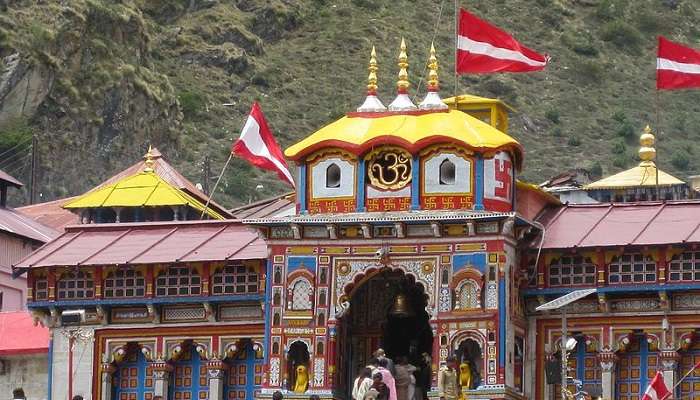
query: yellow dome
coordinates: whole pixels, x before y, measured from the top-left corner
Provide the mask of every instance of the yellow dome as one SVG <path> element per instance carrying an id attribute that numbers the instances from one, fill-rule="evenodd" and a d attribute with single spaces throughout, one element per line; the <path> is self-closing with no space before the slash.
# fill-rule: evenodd
<path id="1" fill-rule="evenodd" d="M 483 152 L 500 150 L 509 151 L 513 154 L 517 168 L 520 169 L 523 157 L 521 145 L 515 139 L 487 124 L 461 111 L 449 110 L 437 112 L 371 113 L 352 113 L 322 128 L 286 150 L 284 155 L 296 161 L 313 152 L 323 148 L 338 147 L 358 155 L 373 147 L 390 144 L 400 146 L 415 154 L 426 146 L 438 143 L 454 143 L 476 151 Z"/>

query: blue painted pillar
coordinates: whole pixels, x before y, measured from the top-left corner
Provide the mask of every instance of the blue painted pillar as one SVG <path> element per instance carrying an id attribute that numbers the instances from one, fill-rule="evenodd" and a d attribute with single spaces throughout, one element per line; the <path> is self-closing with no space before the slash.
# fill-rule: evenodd
<path id="1" fill-rule="evenodd" d="M 265 308 L 264 339 L 264 347 L 263 352 L 264 362 L 265 366 L 269 365 L 269 349 L 270 341 L 271 319 L 272 297 L 272 278 L 274 274 L 274 270 L 272 258 L 268 258 L 266 263 L 265 290 Z"/>
<path id="2" fill-rule="evenodd" d="M 411 210 L 416 210 L 420 209 L 420 161 L 418 156 L 414 154 L 412 162 L 412 170 L 411 193 Z"/>
<path id="3" fill-rule="evenodd" d="M 648 344 L 646 335 L 639 337 L 640 349 L 640 363 L 641 361 L 640 369 L 641 367 L 640 376 L 639 391 L 640 399 L 643 395 L 648 385 L 648 377 L 647 379 L 648 371 L 648 355 L 649 351 Z"/>
<path id="4" fill-rule="evenodd" d="M 297 193 L 297 200 L 299 204 L 299 213 L 304 214 L 308 212 L 307 195 L 307 168 L 306 164 L 299 164 L 299 170 Z"/>
<path id="5" fill-rule="evenodd" d="M 479 154 L 477 154 L 475 160 L 475 177 L 474 200 L 474 210 L 484 210 L 483 200 L 484 198 L 484 162 L 483 157 Z"/>
<path id="6" fill-rule="evenodd" d="M 499 371 L 503 371 L 505 377 L 506 359 L 506 335 L 507 307 L 508 301 L 506 297 L 506 286 L 505 277 L 498 275 L 498 319 L 499 349 L 498 353 L 499 367 Z"/>
<path id="7" fill-rule="evenodd" d="M 365 167 L 365 159 L 360 159 L 358 163 L 358 167 L 357 171 L 358 175 L 357 184 L 358 186 L 356 192 L 356 208 L 358 212 L 366 212 L 365 199 L 365 174 L 366 176 Z"/>

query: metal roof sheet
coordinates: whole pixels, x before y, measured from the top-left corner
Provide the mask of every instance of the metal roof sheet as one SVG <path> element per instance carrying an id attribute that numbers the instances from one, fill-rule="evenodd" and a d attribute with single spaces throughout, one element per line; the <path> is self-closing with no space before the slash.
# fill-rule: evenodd
<path id="1" fill-rule="evenodd" d="M 567 205 L 547 211 L 537 220 L 547 227 L 542 247 L 546 249 L 561 249 L 579 247 L 608 247 L 634 245 L 652 245 L 673 244 L 689 242 L 700 242 L 700 201 L 678 201 L 674 202 L 658 202 Z"/>
<path id="2" fill-rule="evenodd" d="M 63 231 L 65 226 L 79 223 L 80 219 L 78 215 L 62 207 L 63 204 L 76 198 L 78 196 L 60 199 L 47 202 L 29 205 L 15 208 L 16 210 L 38 222 L 51 228 L 58 231 Z"/>
<path id="3" fill-rule="evenodd" d="M 65 233 L 16 264 L 14 268 L 28 268 L 52 266 L 96 265 L 114 265 L 212 261 L 240 259 L 267 259 L 267 247 L 254 229 L 243 226 L 240 222 L 228 221 L 190 221 L 142 223 L 99 224 L 68 226 Z"/>
<path id="4" fill-rule="evenodd" d="M 31 218 L 12 208 L 4 208 L 0 207 L 0 231 L 4 231 L 16 235 L 24 237 L 43 243 L 47 242 L 60 234 L 52 229 L 35 221 Z"/>
<path id="5" fill-rule="evenodd" d="M 415 222 L 476 219 L 483 219 L 507 217 L 517 217 L 524 219 L 515 212 L 499 212 L 466 210 L 460 211 L 441 211 L 443 210 L 431 211 L 420 210 L 415 211 L 375 212 L 362 212 L 335 214 L 306 214 L 287 216 L 264 218 L 252 218 L 244 220 L 243 223 L 266 225 L 297 223 L 298 224 L 351 223 L 363 222 L 374 223 L 397 222 Z"/>
<path id="6" fill-rule="evenodd" d="M 47 353 L 49 345 L 49 332 L 48 328 L 35 325 L 32 317 L 27 311 L 21 311 L 17 312 L 8 312 L 0 313 L 0 356 L 36 354 Z"/>
<path id="7" fill-rule="evenodd" d="M 2 170 L 0 170 L 0 182 L 4 182 L 8 185 L 15 186 L 13 187 L 19 188 L 23 186 L 23 184 L 18 180 Z"/>

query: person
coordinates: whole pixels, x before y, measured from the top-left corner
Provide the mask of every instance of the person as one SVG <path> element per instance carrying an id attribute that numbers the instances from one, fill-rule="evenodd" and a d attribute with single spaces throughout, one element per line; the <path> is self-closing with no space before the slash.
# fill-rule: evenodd
<path id="1" fill-rule="evenodd" d="M 426 352 L 421 353 L 421 362 L 419 372 L 418 370 L 417 389 L 415 395 L 416 400 L 427 400 L 427 393 L 430 389 L 432 381 L 432 372 L 431 365 L 432 361 L 431 356 Z"/>
<path id="2" fill-rule="evenodd" d="M 458 400 L 460 393 L 458 383 L 458 378 L 456 368 L 456 358 L 453 356 L 448 356 L 446 366 L 441 367 L 438 373 L 438 386 L 439 398 L 442 400 Z"/>
<path id="3" fill-rule="evenodd" d="M 304 393 L 308 388 L 309 379 L 308 374 L 307 367 L 303 365 L 298 365 L 296 368 L 296 374 L 294 387 L 293 392 L 298 393 Z"/>
<path id="4" fill-rule="evenodd" d="M 386 368 L 391 372 L 394 377 L 396 373 L 394 363 L 390 358 L 386 357 L 385 351 L 381 348 L 379 348 L 375 353 L 374 355 L 378 360 L 385 359 L 387 360 L 387 366 Z"/>
<path id="5" fill-rule="evenodd" d="M 389 400 L 397 400 L 397 396 L 394 375 L 387 369 L 388 362 L 388 358 L 379 359 L 379 367 L 375 370 L 382 375 L 382 380 L 385 385 L 389 388 Z"/>
<path id="6" fill-rule="evenodd" d="M 468 361 L 464 361 L 459 365 L 460 371 L 460 377 L 459 381 L 461 387 L 468 389 L 471 389 L 472 387 L 473 376 L 471 367 Z"/>
<path id="7" fill-rule="evenodd" d="M 272 400 L 283 400 L 284 398 L 284 397 L 281 391 L 277 390 L 279 391 L 275 391 L 272 396 Z"/>
<path id="8" fill-rule="evenodd" d="M 368 367 L 366 367 L 361 370 L 359 375 L 354 382 L 352 392 L 352 396 L 353 400 L 363 400 L 367 391 L 372 387 L 373 381 L 371 377 L 372 375 L 372 370 Z"/>
<path id="9" fill-rule="evenodd" d="M 397 394 L 397 400 L 413 400 L 415 395 L 415 382 L 416 384 L 414 373 L 417 369 L 416 367 L 408 363 L 407 357 L 403 356 L 398 359 L 398 363 L 396 366 L 396 374 L 395 378 Z"/>
<path id="10" fill-rule="evenodd" d="M 391 400 L 391 390 L 383 380 L 384 375 L 380 372 L 376 372 L 373 376 L 373 384 L 371 389 L 377 392 L 376 400 Z"/>
<path id="11" fill-rule="evenodd" d="M 365 395 L 364 399 L 362 400 L 376 400 L 379 394 L 379 393 L 376 389 L 372 388 L 370 388 Z"/>
<path id="12" fill-rule="evenodd" d="M 370 378 L 372 376 L 373 376 L 376 369 L 379 365 L 378 359 L 376 357 L 372 357 L 368 362 L 367 368 L 370 368 L 371 372 Z"/>

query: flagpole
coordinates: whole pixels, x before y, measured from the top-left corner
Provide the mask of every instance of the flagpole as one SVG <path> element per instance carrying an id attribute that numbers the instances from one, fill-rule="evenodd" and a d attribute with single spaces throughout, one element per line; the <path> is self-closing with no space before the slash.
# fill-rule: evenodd
<path id="1" fill-rule="evenodd" d="M 202 220 L 209 207 L 211 200 L 215 193 L 219 183 L 225 171 L 233 157 L 233 153 L 231 152 L 217 179 L 213 188 L 208 197 L 207 201 L 200 217 L 200 220 Z"/>
<path id="2" fill-rule="evenodd" d="M 694 372 L 696 368 L 700 365 L 700 363 L 697 363 L 676 383 L 674 385 L 669 391 L 669 393 L 659 400 L 665 400 L 669 398 L 669 396 L 673 396 L 673 394 L 676 388 L 681 384 L 683 380 L 687 378 L 690 374 Z"/>
<path id="3" fill-rule="evenodd" d="M 458 57 L 458 50 L 459 28 L 459 17 L 458 0 L 454 0 L 454 19 L 455 17 L 454 26 L 454 35 L 455 39 L 454 46 L 454 91 L 455 101 L 454 105 L 456 110 L 458 103 L 458 75 L 457 71 Z"/>
<path id="4" fill-rule="evenodd" d="M 655 159 L 655 183 L 657 198 L 657 200 L 661 200 L 660 190 L 659 183 L 659 162 L 658 151 L 659 147 L 658 142 L 661 133 L 660 120 L 660 97 L 659 90 L 657 87 L 655 96 L 656 118 L 656 129 L 657 131 L 655 148 L 656 152 Z"/>

